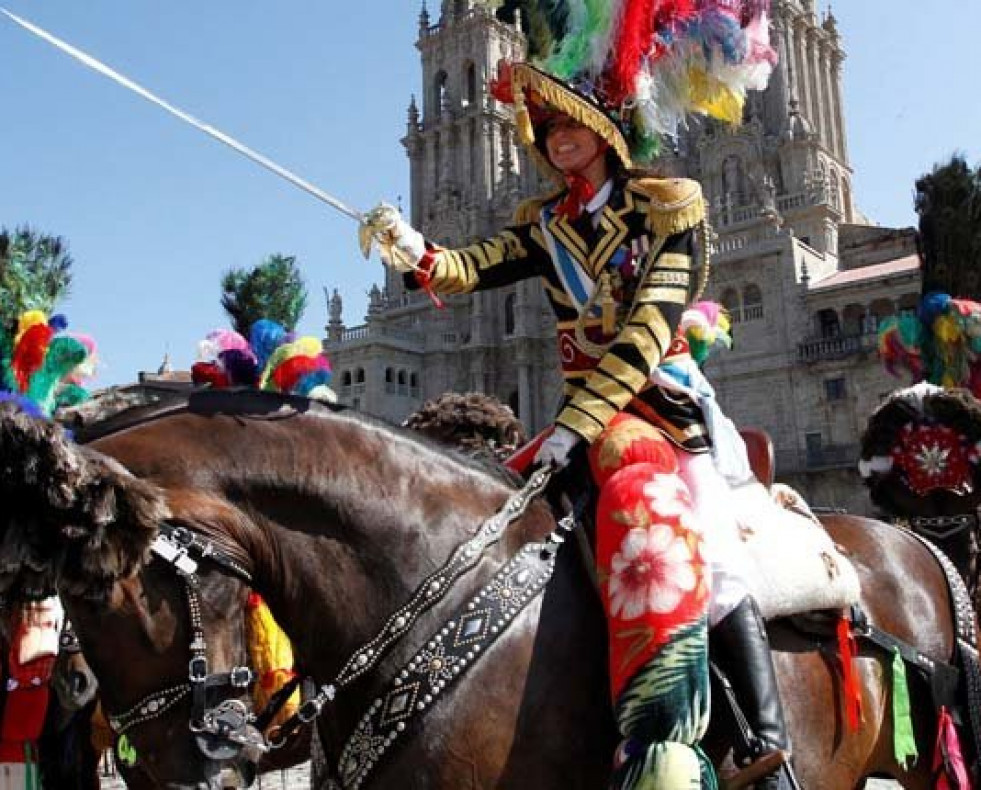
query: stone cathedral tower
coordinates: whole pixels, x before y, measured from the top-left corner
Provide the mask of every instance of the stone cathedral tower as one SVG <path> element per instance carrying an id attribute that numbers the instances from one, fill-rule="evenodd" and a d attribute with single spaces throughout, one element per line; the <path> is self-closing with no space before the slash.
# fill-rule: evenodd
<path id="1" fill-rule="evenodd" d="M 915 302 L 919 286 L 911 232 L 870 226 L 855 206 L 842 100 L 841 75 L 844 52 L 834 16 L 819 17 L 813 0 L 773 0 L 772 41 L 780 59 L 767 90 L 749 96 L 743 125 L 736 129 L 695 119 L 657 165 L 665 172 L 689 176 L 702 182 L 716 236 L 708 297 L 724 303 L 734 322 L 735 349 L 711 360 L 707 369 L 724 407 L 738 424 L 762 426 L 774 437 L 778 471 L 822 503 L 853 504 L 866 499 L 850 470 L 859 433 L 878 396 L 896 386 L 882 372 L 873 352 L 876 321 Z M 490 392 L 509 403 L 529 429 L 543 428 L 554 413 L 561 387 L 551 314 L 536 280 L 487 294 L 451 297 L 436 311 L 425 294 L 405 292 L 399 277 L 389 274 L 383 288 L 373 287 L 365 325 L 344 327 L 340 295 L 332 294 L 326 347 L 336 369 L 334 384 L 343 403 L 399 422 L 425 399 L 449 390 Z M 436 20 L 422 7 L 416 44 L 421 56 L 423 95 L 410 101 L 404 143 L 411 171 L 411 223 L 440 244 L 459 246 L 488 235 L 507 223 L 518 201 L 547 189 L 516 141 L 511 114 L 488 94 L 486 84 L 500 58 L 521 58 L 527 45 L 521 19 L 505 20 L 473 0 L 443 0 Z"/>
<path id="2" fill-rule="evenodd" d="M 389 273 L 384 290 L 373 293 L 366 326 L 335 332 L 326 347 L 336 364 L 356 357 L 361 363 L 341 373 L 340 398 L 370 412 L 399 420 L 426 399 L 450 390 L 489 392 L 508 402 L 529 429 L 545 425 L 559 396 L 560 386 L 550 313 L 537 280 L 491 293 L 447 298 L 445 310 L 434 310 L 427 295 L 406 292 L 399 276 Z M 462 245 L 491 234 L 509 221 L 519 200 L 546 188 L 516 141 L 511 113 L 488 94 L 487 84 L 501 58 L 521 59 L 526 45 L 520 22 L 500 21 L 492 10 L 471 0 L 444 0 L 435 24 L 424 3 L 420 16 L 417 45 L 422 61 L 422 97 L 409 102 L 407 130 L 402 140 L 409 159 L 411 179 L 411 223 L 428 238 L 445 245 Z M 350 373 L 350 385 L 345 387 L 345 374 Z"/>

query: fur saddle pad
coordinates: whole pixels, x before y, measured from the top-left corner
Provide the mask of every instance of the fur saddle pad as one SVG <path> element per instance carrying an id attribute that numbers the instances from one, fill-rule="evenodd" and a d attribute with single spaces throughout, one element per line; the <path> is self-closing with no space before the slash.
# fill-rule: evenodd
<path id="1" fill-rule="evenodd" d="M 771 491 L 756 482 L 733 489 L 733 502 L 740 537 L 748 551 L 750 564 L 747 582 L 765 618 L 772 619 L 821 609 L 839 609 L 857 603 L 860 596 L 860 583 L 853 564 L 839 552 L 829 534 L 813 515 L 800 495 L 788 487 L 775 485 Z"/>

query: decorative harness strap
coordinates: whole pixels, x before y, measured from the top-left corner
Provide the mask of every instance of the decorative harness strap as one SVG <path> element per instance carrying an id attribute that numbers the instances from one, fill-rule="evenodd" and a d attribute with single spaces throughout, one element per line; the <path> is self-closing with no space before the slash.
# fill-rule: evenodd
<path id="1" fill-rule="evenodd" d="M 965 674 L 967 695 L 967 705 L 973 739 L 975 754 L 981 756 L 981 666 L 979 660 L 975 613 L 972 601 L 964 582 L 954 565 L 943 551 L 921 535 L 914 532 L 908 532 L 929 550 L 940 565 L 947 579 L 952 599 L 952 607 L 955 619 L 956 639 L 961 668 Z"/>
<path id="2" fill-rule="evenodd" d="M 932 540 L 946 540 L 978 524 L 978 516 L 974 514 L 961 514 L 957 515 L 925 516 L 914 516 L 894 519 L 893 523 L 899 526 L 923 535 Z"/>
<path id="3" fill-rule="evenodd" d="M 561 533 L 575 529 L 574 517 L 570 516 L 559 522 L 559 527 L 545 543 L 527 544 L 474 596 L 456 610 L 452 616 L 413 657 L 389 684 L 385 691 L 373 701 L 343 748 L 337 770 L 343 790 L 356 790 L 362 786 L 375 766 L 409 724 L 423 716 L 454 681 L 507 629 L 510 624 L 544 588 L 553 574 L 558 547 L 565 540 Z"/>
<path id="4" fill-rule="evenodd" d="M 322 712 L 326 704 L 335 698 L 337 691 L 374 668 L 395 643 L 410 630 L 419 617 L 441 601 L 458 578 L 477 564 L 486 549 L 500 540 L 507 526 L 523 514 L 531 501 L 543 491 L 551 476 L 550 468 L 542 468 L 533 474 L 523 488 L 512 496 L 499 511 L 485 521 L 475 536 L 457 547 L 446 563 L 422 582 L 407 603 L 390 615 L 375 637 L 353 653 L 332 681 L 321 686 L 315 695 L 303 703 L 294 715 L 269 735 L 269 742 L 272 748 L 280 748 L 297 728 L 316 719 Z"/>

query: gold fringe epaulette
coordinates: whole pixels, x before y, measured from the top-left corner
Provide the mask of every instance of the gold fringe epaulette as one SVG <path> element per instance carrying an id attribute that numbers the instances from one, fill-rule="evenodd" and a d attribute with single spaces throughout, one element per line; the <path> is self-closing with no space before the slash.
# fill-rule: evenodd
<path id="1" fill-rule="evenodd" d="M 524 225 L 532 223 L 536 223 L 539 221 L 542 209 L 546 204 L 554 200 L 560 196 L 564 190 L 556 190 L 549 194 L 525 200 L 518 205 L 514 212 L 513 220 L 516 225 Z"/>
<path id="2" fill-rule="evenodd" d="M 699 183 L 691 179 L 671 178 L 639 178 L 631 181 L 631 186 L 650 200 L 649 215 L 652 228 L 657 237 L 662 238 L 694 228 L 707 218 L 707 208 Z"/>

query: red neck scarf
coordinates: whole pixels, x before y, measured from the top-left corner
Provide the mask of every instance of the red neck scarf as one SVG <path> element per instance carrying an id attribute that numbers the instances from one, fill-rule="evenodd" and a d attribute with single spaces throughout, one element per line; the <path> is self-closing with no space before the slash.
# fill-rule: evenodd
<path id="1" fill-rule="evenodd" d="M 584 208 L 595 196 L 597 191 L 591 182 L 581 172 L 590 167 L 597 158 L 605 155 L 609 145 L 603 140 L 594 157 L 578 172 L 563 173 L 568 190 L 566 194 L 556 207 L 556 213 L 565 217 L 570 221 L 575 221 L 580 217 Z"/>

